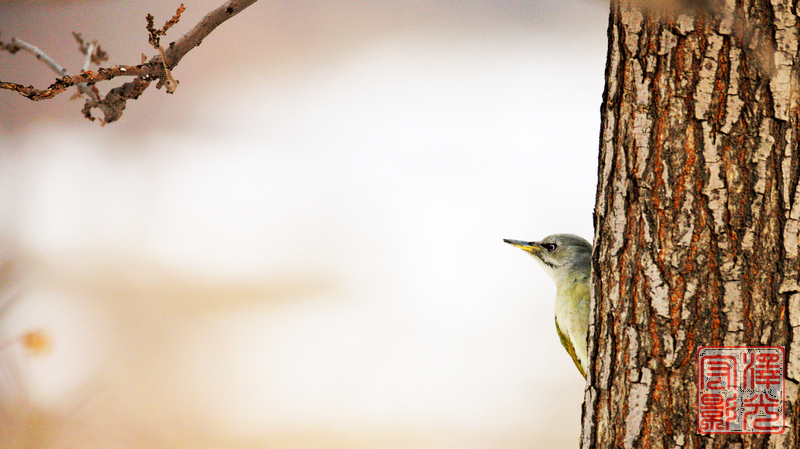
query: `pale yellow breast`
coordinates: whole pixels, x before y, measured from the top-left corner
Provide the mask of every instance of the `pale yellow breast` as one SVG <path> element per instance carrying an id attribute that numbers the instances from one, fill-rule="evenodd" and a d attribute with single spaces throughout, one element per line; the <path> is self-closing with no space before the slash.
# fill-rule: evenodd
<path id="1" fill-rule="evenodd" d="M 555 307 L 556 322 L 559 333 L 563 334 L 562 343 L 570 353 L 570 349 L 563 341 L 564 336 L 568 339 L 574 353 L 573 359 L 577 358 L 576 365 L 580 364 L 579 368 L 584 374 L 588 366 L 587 337 L 588 331 L 590 298 L 589 293 L 589 282 L 573 280 L 572 282 L 565 282 L 558 286 Z"/>

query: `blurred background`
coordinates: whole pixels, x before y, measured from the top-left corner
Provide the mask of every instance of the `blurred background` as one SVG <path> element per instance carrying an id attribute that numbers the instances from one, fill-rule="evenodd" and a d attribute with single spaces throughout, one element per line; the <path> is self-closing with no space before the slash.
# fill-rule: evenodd
<path id="1" fill-rule="evenodd" d="M 8 91 L 0 91 L 0 445 L 5 448 L 577 448 L 584 381 L 560 345 L 553 324 L 554 285 L 532 258 L 502 242 L 503 238 L 531 240 L 564 231 L 591 239 L 608 4 L 584 0 L 492 1 L 261 1 L 219 27 L 172 72 L 181 83 L 173 96 L 151 86 L 138 101 L 130 101 L 120 121 L 103 127 L 80 116 L 83 100 L 69 101 L 72 91 L 36 104 Z M 12 1 L 0 3 L 0 40 L 16 37 L 37 45 L 75 74 L 84 60 L 70 33 L 77 30 L 110 53 L 110 64 L 133 64 L 155 52 L 146 42 L 145 15 L 152 12 L 159 26 L 175 12 L 178 2 L 112 1 Z M 0 80 L 46 87 L 55 75 L 28 53 L 0 53 Z M 175 40 L 223 0 L 185 0 L 187 10 L 163 42 Z M 104 92 L 123 81 L 98 86 Z"/>

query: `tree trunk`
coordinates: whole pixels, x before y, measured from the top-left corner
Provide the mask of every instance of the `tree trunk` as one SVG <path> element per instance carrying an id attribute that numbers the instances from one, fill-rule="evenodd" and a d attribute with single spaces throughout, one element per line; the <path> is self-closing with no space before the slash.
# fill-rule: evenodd
<path id="1" fill-rule="evenodd" d="M 612 0 L 605 91 L 603 100 L 593 260 L 592 323 L 588 345 L 593 364 L 588 373 L 581 448 L 798 447 L 800 355 L 800 309 L 800 145 L 800 76 L 798 62 L 798 4 L 787 0 L 712 1 L 701 10 L 643 9 Z M 781 434 L 699 434 L 698 429 L 698 347 L 728 345 L 785 347 L 785 431 Z"/>

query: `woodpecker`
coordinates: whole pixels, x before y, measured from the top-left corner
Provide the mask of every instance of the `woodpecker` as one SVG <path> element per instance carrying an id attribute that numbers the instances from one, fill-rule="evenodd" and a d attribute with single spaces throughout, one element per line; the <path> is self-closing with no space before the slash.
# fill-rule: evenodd
<path id="1" fill-rule="evenodd" d="M 587 347 L 590 301 L 591 258 L 592 245 L 581 237 L 571 234 L 555 234 L 546 237 L 540 241 L 524 241 L 504 239 L 505 242 L 525 251 L 536 259 L 556 284 L 555 317 L 556 329 L 561 342 L 584 378 L 589 364 Z"/>

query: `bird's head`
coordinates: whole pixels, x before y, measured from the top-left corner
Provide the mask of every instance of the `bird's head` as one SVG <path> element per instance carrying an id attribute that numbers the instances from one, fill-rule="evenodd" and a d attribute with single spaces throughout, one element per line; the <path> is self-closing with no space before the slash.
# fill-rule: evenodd
<path id="1" fill-rule="evenodd" d="M 592 248 L 591 244 L 581 237 L 571 234 L 552 234 L 539 241 L 524 241 L 505 239 L 503 241 L 530 253 L 542 265 L 551 277 L 557 283 L 570 273 L 586 270 L 590 265 Z"/>

